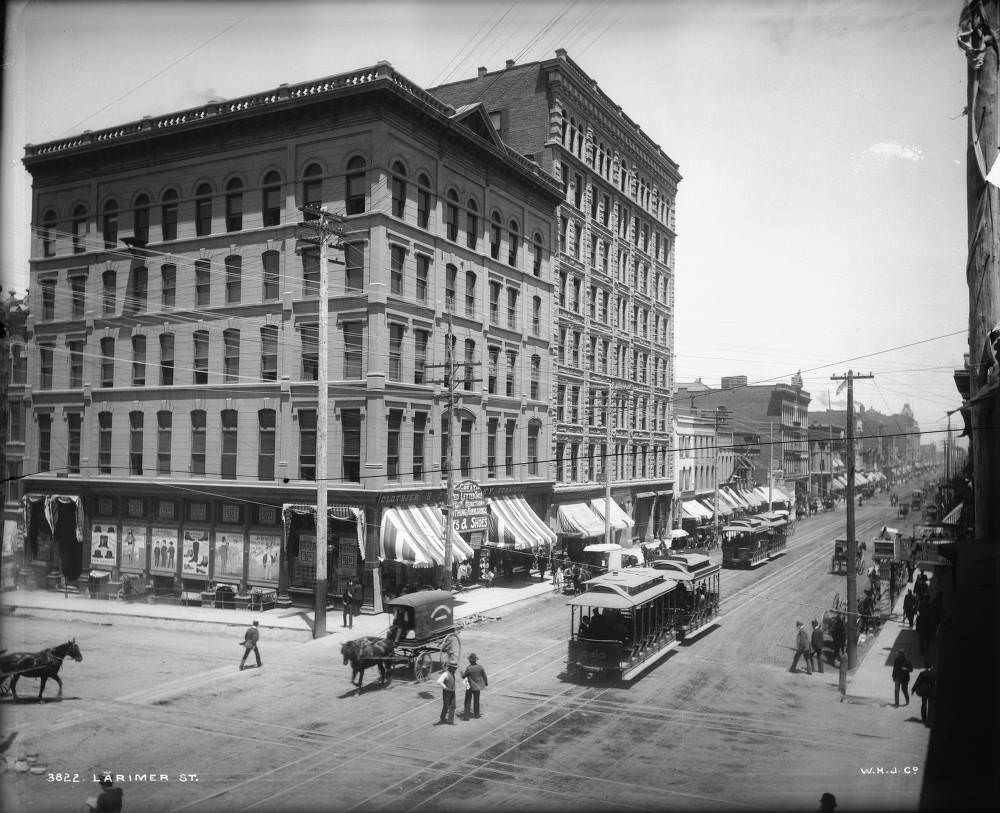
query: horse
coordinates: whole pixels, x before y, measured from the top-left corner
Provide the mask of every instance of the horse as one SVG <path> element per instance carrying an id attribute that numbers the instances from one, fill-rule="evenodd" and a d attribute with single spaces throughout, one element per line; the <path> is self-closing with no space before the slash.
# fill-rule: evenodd
<path id="1" fill-rule="evenodd" d="M 9 689 L 14 699 L 17 699 L 16 686 L 20 677 L 41 678 L 41 683 L 38 698 L 41 701 L 48 678 L 56 681 L 59 687 L 58 697 L 62 696 L 62 682 L 57 674 L 65 658 L 69 657 L 78 662 L 84 658 L 74 638 L 66 643 L 34 653 L 14 653 L 0 655 L 0 675 L 10 678 Z"/>
<path id="2" fill-rule="evenodd" d="M 341 647 L 344 665 L 350 664 L 352 668 L 351 682 L 360 690 L 362 686 L 364 673 L 368 667 L 377 666 L 380 674 L 380 684 L 384 685 L 391 680 L 391 669 L 387 661 L 394 651 L 395 643 L 389 636 L 383 639 L 368 636 L 344 643 Z"/>

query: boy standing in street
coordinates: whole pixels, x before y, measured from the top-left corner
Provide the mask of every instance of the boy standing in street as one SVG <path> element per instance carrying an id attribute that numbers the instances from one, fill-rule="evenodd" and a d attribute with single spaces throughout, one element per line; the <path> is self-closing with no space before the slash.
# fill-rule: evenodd
<path id="1" fill-rule="evenodd" d="M 815 659 L 815 663 L 820 673 L 824 673 L 823 657 L 825 642 L 824 633 L 817 620 L 813 619 L 812 623 L 811 644 L 813 654 Z"/>
<path id="2" fill-rule="evenodd" d="M 453 725 L 456 705 L 456 675 L 457 663 L 449 662 L 446 669 L 440 676 L 438 683 L 442 688 L 442 708 L 439 720 L 437 724 L 446 724 Z"/>
<path id="3" fill-rule="evenodd" d="M 251 651 L 255 654 L 257 667 L 261 667 L 262 663 L 258 647 L 259 635 L 259 621 L 254 620 L 251 627 L 246 630 L 244 640 L 241 644 L 245 649 L 240 665 L 240 670 L 246 669 L 245 663 Z"/>

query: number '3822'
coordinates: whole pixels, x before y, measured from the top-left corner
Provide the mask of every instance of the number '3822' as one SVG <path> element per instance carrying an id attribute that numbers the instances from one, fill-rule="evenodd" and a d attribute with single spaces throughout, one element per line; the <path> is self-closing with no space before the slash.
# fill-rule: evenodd
<path id="1" fill-rule="evenodd" d="M 79 773 L 64 773 L 60 772 L 54 773 L 51 772 L 46 774 L 46 781 L 51 783 L 56 782 L 80 783 L 82 781 Z"/>

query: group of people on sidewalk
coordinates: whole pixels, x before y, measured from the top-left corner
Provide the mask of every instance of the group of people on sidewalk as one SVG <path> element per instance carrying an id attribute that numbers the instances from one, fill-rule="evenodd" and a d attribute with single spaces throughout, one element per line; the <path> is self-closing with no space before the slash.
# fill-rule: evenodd
<path id="1" fill-rule="evenodd" d="M 920 656 L 926 660 L 932 639 L 936 636 L 942 613 L 942 595 L 940 590 L 932 591 L 930 581 L 924 572 L 920 571 L 915 579 L 913 588 L 907 590 L 903 605 L 904 618 L 911 630 L 916 626 Z"/>
<path id="2" fill-rule="evenodd" d="M 824 669 L 825 634 L 817 619 L 813 619 L 811 633 L 807 632 L 802 621 L 796 621 L 795 653 L 789 671 L 797 674 L 799 660 L 804 658 L 807 674 L 811 674 L 815 667 L 821 674 Z M 837 636 L 834 635 L 834 657 L 840 654 L 842 647 L 837 647 Z M 835 623 L 843 624 L 842 618 L 838 615 Z"/>
<path id="3" fill-rule="evenodd" d="M 478 663 L 478 656 L 472 652 L 468 657 L 469 665 L 457 676 L 458 663 L 449 662 L 437 682 L 442 689 L 442 707 L 439 720 L 435 725 L 445 724 L 454 725 L 456 702 L 457 680 L 462 679 L 465 690 L 462 719 L 467 720 L 481 717 L 480 692 L 488 686 L 488 679 L 484 667 Z"/>
<path id="4" fill-rule="evenodd" d="M 918 675 L 913 685 L 913 693 L 921 698 L 921 720 L 926 725 L 930 725 L 932 713 L 933 698 L 936 687 L 937 673 L 930 660 L 927 660 L 923 671 Z M 896 653 L 892 668 L 892 678 L 894 685 L 894 707 L 899 707 L 899 697 L 901 690 L 904 697 L 904 705 L 909 705 L 910 697 L 909 682 L 913 667 L 904 650 L 900 649 Z"/>

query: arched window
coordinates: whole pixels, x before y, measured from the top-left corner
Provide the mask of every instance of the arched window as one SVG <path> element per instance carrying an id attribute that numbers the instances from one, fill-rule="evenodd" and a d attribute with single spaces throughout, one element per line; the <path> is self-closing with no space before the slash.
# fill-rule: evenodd
<path id="1" fill-rule="evenodd" d="M 449 189 L 446 196 L 446 208 L 445 213 L 446 235 L 448 240 L 457 241 L 459 209 L 458 202 L 458 196 L 454 189 Z"/>
<path id="2" fill-rule="evenodd" d="M 478 206 L 475 200 L 470 198 L 467 205 L 467 246 L 471 249 L 475 249 L 478 241 Z"/>
<path id="3" fill-rule="evenodd" d="M 319 208 L 322 204 L 322 189 L 323 173 L 321 167 L 314 163 L 307 166 L 303 174 L 302 185 L 302 206 Z M 306 211 L 305 216 L 306 220 L 318 219 L 318 213 Z"/>
<path id="4" fill-rule="evenodd" d="M 71 226 L 72 236 L 73 253 L 83 253 L 86 249 L 87 217 L 87 210 L 82 204 L 74 207 Z"/>
<path id="5" fill-rule="evenodd" d="M 226 187 L 226 232 L 233 232 L 242 230 L 243 222 L 243 182 L 237 178 L 233 178 L 228 183 Z"/>
<path id="6" fill-rule="evenodd" d="M 417 180 L 417 219 L 419 228 L 427 228 L 429 221 L 429 215 L 431 207 L 431 196 L 430 181 L 425 174 L 419 174 Z"/>
<path id="7" fill-rule="evenodd" d="M 279 225 L 281 220 L 282 197 L 281 186 L 281 178 L 278 172 L 272 170 L 266 174 L 263 180 L 261 194 L 262 222 L 265 227 Z"/>
<path id="8" fill-rule="evenodd" d="M 470 318 L 475 318 L 476 314 L 476 274 L 471 271 L 466 271 L 466 283 L 465 304 L 466 316 Z"/>
<path id="9" fill-rule="evenodd" d="M 149 241 L 149 213 L 150 201 L 149 196 L 144 193 L 136 197 L 133 207 L 133 215 L 134 239 L 138 245 L 146 245 Z"/>
<path id="10" fill-rule="evenodd" d="M 366 162 L 360 156 L 356 156 L 348 162 L 347 166 L 345 196 L 345 207 L 347 215 L 362 214 L 365 210 L 365 198 L 366 194 L 365 183 Z"/>
<path id="11" fill-rule="evenodd" d="M 103 218 L 102 229 L 104 244 L 105 249 L 115 248 L 118 241 L 118 227 L 119 211 L 117 202 L 113 200 L 109 200 L 105 205 L 103 211 Z"/>
<path id="12" fill-rule="evenodd" d="M 210 184 L 204 183 L 196 188 L 195 197 L 195 214 L 196 236 L 202 236 L 209 235 L 212 230 L 212 190 Z"/>
<path id="13" fill-rule="evenodd" d="M 511 220 L 509 226 L 508 266 L 517 267 L 519 244 L 519 228 L 516 221 Z"/>
<path id="14" fill-rule="evenodd" d="M 392 215 L 399 218 L 404 218 L 407 190 L 407 174 L 405 166 L 399 161 L 395 161 L 392 166 Z"/>
<path id="15" fill-rule="evenodd" d="M 57 213 L 53 210 L 48 210 L 43 216 L 41 229 L 39 230 L 42 243 L 42 253 L 44 257 L 50 257 L 55 255 L 55 232 L 57 224 Z"/>
<path id="16" fill-rule="evenodd" d="M 173 189 L 168 189 L 163 194 L 161 201 L 161 237 L 162 241 L 175 240 L 177 237 L 178 209 L 178 193 Z"/>
<path id="17" fill-rule="evenodd" d="M 537 475 L 539 472 L 538 462 L 539 456 L 539 440 L 541 427 L 541 423 L 536 420 L 531 420 L 528 425 L 527 449 L 528 471 L 528 475 Z"/>
<path id="18" fill-rule="evenodd" d="M 533 274 L 537 277 L 541 276 L 542 257 L 543 251 L 541 233 L 535 232 L 533 236 L 533 267 L 532 265 Z"/>
<path id="19" fill-rule="evenodd" d="M 490 252 L 492 259 L 499 259 L 500 253 L 501 238 L 502 232 L 502 219 L 499 212 L 495 211 L 492 216 L 491 231 Z"/>

